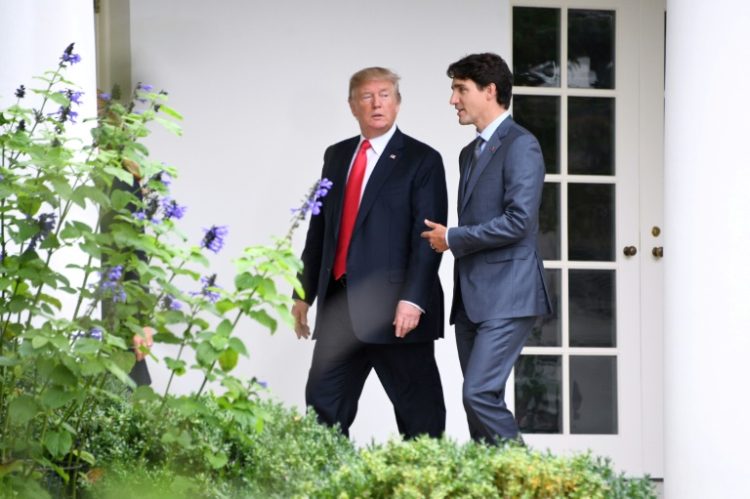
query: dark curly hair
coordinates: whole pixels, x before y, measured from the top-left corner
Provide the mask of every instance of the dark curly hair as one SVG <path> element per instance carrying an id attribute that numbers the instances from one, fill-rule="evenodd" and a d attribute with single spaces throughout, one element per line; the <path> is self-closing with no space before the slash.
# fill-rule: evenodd
<path id="1" fill-rule="evenodd" d="M 492 53 L 481 53 L 469 55 L 451 64 L 447 70 L 447 77 L 452 78 L 473 80 L 481 90 L 491 83 L 495 84 L 497 91 L 497 102 L 507 110 L 510 106 L 512 98 L 513 75 L 507 64 L 499 55 Z"/>

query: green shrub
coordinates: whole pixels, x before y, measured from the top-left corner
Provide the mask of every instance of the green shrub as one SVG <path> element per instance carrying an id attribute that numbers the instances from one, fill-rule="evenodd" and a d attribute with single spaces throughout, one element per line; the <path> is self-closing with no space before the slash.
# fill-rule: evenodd
<path id="1" fill-rule="evenodd" d="M 257 408 L 264 424 L 261 432 L 247 428 L 233 431 L 229 423 L 210 416 L 216 405 L 210 398 L 203 398 L 204 410 L 185 418 L 172 409 L 158 422 L 150 421 L 146 411 L 129 411 L 127 404 L 100 412 L 91 426 L 98 430 L 89 443 L 101 459 L 102 478 L 92 486 L 90 493 L 95 497 L 151 497 L 133 491 L 155 489 L 160 499 L 174 497 L 423 498 L 461 497 L 472 498 L 647 498 L 656 497 L 648 479 L 629 479 L 613 471 L 609 462 L 584 454 L 571 457 L 558 457 L 511 445 L 494 447 L 473 443 L 459 444 L 451 440 L 422 438 L 412 441 L 396 440 L 358 450 L 335 430 L 319 425 L 311 414 L 304 415 L 273 402 L 264 402 Z M 142 455 L 146 434 L 163 434 L 177 427 L 189 445 L 176 445 L 160 437 Z M 223 467 L 211 468 L 204 457 L 207 450 L 224 452 L 227 460 Z M 109 494 L 123 491 L 122 484 L 130 484 L 131 496 Z"/>

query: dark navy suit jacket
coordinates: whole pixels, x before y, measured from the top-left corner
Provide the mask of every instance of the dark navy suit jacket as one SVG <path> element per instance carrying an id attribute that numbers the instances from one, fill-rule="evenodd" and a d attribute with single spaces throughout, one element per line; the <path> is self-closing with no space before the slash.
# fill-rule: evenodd
<path id="1" fill-rule="evenodd" d="M 429 146 L 404 134 L 397 129 L 385 148 L 373 170 L 363 193 L 350 244 L 347 262 L 347 294 L 349 310 L 355 335 L 363 342 L 379 344 L 430 341 L 443 336 L 444 316 L 443 292 L 437 274 L 441 259 L 419 235 L 425 228 L 423 221 L 428 219 L 445 224 L 447 217 L 447 197 L 444 167 L 440 154 Z M 357 136 L 330 146 L 325 152 L 322 176 L 334 182 L 330 192 L 324 199 L 321 214 L 311 218 L 302 259 L 304 267 L 301 277 L 306 302 L 312 304 L 317 297 L 317 317 L 321 317 L 333 268 L 348 169 L 360 140 Z M 417 327 L 403 339 L 396 338 L 393 321 L 399 300 L 410 301 L 425 310 Z M 321 321 L 317 320 L 312 337 L 325 334 L 319 327 Z"/>

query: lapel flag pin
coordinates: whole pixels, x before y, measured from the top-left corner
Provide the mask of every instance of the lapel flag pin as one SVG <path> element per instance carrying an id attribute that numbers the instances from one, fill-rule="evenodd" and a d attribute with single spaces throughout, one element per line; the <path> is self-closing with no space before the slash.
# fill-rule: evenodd
<path id="1" fill-rule="evenodd" d="M 395 154 L 391 154 L 390 157 L 390 159 L 396 159 L 396 155 Z"/>

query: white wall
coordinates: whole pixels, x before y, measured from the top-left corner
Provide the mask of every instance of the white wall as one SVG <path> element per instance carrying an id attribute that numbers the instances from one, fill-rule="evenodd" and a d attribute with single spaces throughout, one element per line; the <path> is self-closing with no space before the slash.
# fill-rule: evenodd
<path id="1" fill-rule="evenodd" d="M 377 65 L 390 67 L 402 76 L 402 105 L 398 123 L 402 130 L 439 149 L 445 161 L 450 199 L 450 221 L 455 222 L 455 195 L 458 178 L 457 159 L 459 149 L 473 138 L 473 129 L 458 125 L 454 110 L 448 105 L 450 81 L 445 74 L 448 64 L 471 52 L 494 51 L 509 58 L 509 9 L 507 1 L 420 1 L 388 0 L 375 3 L 352 0 L 267 2 L 182 0 L 131 0 L 132 78 L 170 91 L 171 104 L 185 115 L 184 137 L 177 139 L 159 132 L 150 143 L 153 156 L 179 167 L 182 175 L 173 188 L 176 198 L 190 206 L 183 227 L 197 241 L 202 235 L 201 228 L 214 224 L 228 224 L 231 231 L 226 248 L 213 262 L 221 281 L 229 287 L 233 268 L 230 261 L 247 245 L 270 242 L 270 236 L 285 234 L 290 210 L 320 173 L 325 146 L 359 132 L 346 102 L 349 75 L 365 66 Z M 274 337 L 248 321 L 240 324 L 241 334 L 252 354 L 241 366 L 243 374 L 266 380 L 274 396 L 290 404 L 304 406 L 304 389 L 313 343 L 296 340 L 290 328 L 282 327 Z M 351 435 L 360 443 L 384 439 L 397 431 L 390 404 L 374 374 L 368 381 Z M 446 325 L 446 338 L 436 345 L 448 412 L 448 434 L 463 440 L 468 436 L 460 397 L 461 375 L 456 357 L 453 330 Z M 453 259 L 448 254 L 440 270 L 447 297 L 451 296 Z M 294 239 L 301 252 L 306 226 Z M 158 387 L 165 375 L 156 373 Z"/>

